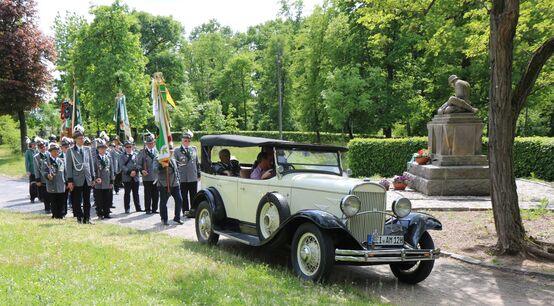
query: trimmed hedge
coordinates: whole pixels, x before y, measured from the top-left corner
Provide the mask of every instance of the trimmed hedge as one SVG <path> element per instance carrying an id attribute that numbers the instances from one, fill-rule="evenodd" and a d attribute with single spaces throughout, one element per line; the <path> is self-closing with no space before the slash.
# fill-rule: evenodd
<path id="1" fill-rule="evenodd" d="M 407 163 L 411 158 L 414 152 L 422 148 L 427 148 L 427 137 L 416 137 L 412 138 L 392 139 L 353 139 L 348 144 L 348 156 L 349 166 L 353 173 L 353 176 L 367 176 L 380 175 L 386 177 L 390 177 L 404 172 L 407 166 Z"/>
<path id="2" fill-rule="evenodd" d="M 279 131 L 238 131 L 234 132 L 222 131 L 215 131 L 211 132 L 203 131 L 194 131 L 194 140 L 199 140 L 202 136 L 206 135 L 227 134 L 231 134 L 249 136 L 279 139 Z M 315 132 L 283 131 L 283 139 L 291 141 L 309 143 L 316 143 L 317 138 Z M 321 143 L 326 144 L 346 145 L 350 139 L 347 134 L 338 133 L 320 132 Z M 172 135 L 174 139 L 180 139 L 181 135 L 181 132 L 174 132 Z M 375 136 L 356 134 L 355 137 L 365 138 L 370 137 L 379 137 Z"/>
<path id="3" fill-rule="evenodd" d="M 407 167 L 407 162 L 411 160 L 413 153 L 422 148 L 427 148 L 427 137 L 413 137 L 415 138 L 391 139 L 353 139 L 348 144 L 349 150 L 348 155 L 349 165 L 355 176 L 368 176 L 379 175 L 387 177 L 403 173 Z M 554 138 L 540 137 L 517 137 L 514 143 L 514 170 L 516 177 L 533 177 L 549 181 L 554 181 Z M 488 150 L 488 139 L 483 138 L 483 154 L 487 154 Z"/>

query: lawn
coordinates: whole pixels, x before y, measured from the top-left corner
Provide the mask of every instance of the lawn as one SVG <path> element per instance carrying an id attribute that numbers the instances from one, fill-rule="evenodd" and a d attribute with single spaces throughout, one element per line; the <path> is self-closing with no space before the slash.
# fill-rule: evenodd
<path id="1" fill-rule="evenodd" d="M 221 248 L 212 248 L 157 233 L 149 233 L 112 225 L 100 224 L 89 226 L 80 225 L 70 220 L 53 220 L 45 216 L 16 213 L 0 212 L 0 302 L 9 305 L 49 304 L 67 305 L 82 304 L 121 305 L 141 305 L 198 304 L 221 305 L 256 304 L 275 305 L 322 304 L 332 305 L 341 304 L 373 304 L 372 300 L 347 284 L 320 285 L 299 280 L 286 268 L 269 266 L 232 253 Z"/>
<path id="2" fill-rule="evenodd" d="M 19 153 L 18 152 L 14 153 L 11 148 L 6 145 L 0 145 L 0 174 L 12 177 L 25 177 L 25 165 L 24 158 L 23 154 Z"/>

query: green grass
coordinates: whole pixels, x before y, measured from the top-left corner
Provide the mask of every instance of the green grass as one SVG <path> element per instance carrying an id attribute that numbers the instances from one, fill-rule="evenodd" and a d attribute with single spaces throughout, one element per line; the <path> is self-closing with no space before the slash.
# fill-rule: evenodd
<path id="1" fill-rule="evenodd" d="M 520 209 L 520 212 L 522 219 L 526 220 L 531 221 L 537 220 L 545 215 L 552 214 L 554 214 L 554 213 L 547 209 L 548 203 L 549 205 L 549 201 L 547 198 L 543 198 L 540 202 L 539 206 L 535 208 L 529 209 Z"/>
<path id="2" fill-rule="evenodd" d="M 24 177 L 26 173 L 25 170 L 25 163 L 23 154 L 16 152 L 14 153 L 12 149 L 7 145 L 0 145 L 0 174 L 12 177 Z"/>
<path id="3" fill-rule="evenodd" d="M 288 269 L 253 261 L 219 247 L 209 247 L 157 233 L 149 233 L 107 224 L 88 226 L 80 225 L 72 220 L 53 220 L 45 216 L 17 213 L 0 212 L 0 302 L 7 305 L 51 304 L 56 305 L 82 305 L 97 304 L 104 305 L 199 304 L 218 305 L 261 304 L 265 305 L 344 304 L 372 304 L 373 300 L 347 284 L 321 285 L 299 280 Z"/>

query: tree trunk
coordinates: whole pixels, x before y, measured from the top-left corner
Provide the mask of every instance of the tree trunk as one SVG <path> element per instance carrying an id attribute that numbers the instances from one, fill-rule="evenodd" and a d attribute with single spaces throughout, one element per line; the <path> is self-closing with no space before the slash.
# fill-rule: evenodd
<path id="1" fill-rule="evenodd" d="M 20 131 L 20 136 L 21 152 L 25 152 L 27 148 L 27 145 L 25 139 L 27 135 L 27 128 L 25 114 L 23 110 L 19 110 L 21 111 L 18 111 L 18 115 Z"/>
<path id="2" fill-rule="evenodd" d="M 392 128 L 390 127 L 385 127 L 387 128 L 383 128 L 383 132 L 385 136 L 385 138 L 392 138 Z"/>
<path id="3" fill-rule="evenodd" d="M 512 76 L 513 42 L 519 14 L 519 2 L 515 0 L 495 0 L 491 11 L 489 52 L 491 69 L 489 98 L 490 102 L 489 111 L 489 159 L 491 182 L 491 197 L 496 230 L 498 238 L 497 247 L 500 253 L 507 254 L 515 254 L 521 252 L 523 248 L 525 233 L 520 214 L 514 174 L 513 169 L 512 153 L 517 115 L 512 106 Z"/>

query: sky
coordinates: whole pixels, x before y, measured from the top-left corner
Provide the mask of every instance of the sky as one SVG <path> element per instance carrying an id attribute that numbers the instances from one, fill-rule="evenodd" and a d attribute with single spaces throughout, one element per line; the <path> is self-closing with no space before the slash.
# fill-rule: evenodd
<path id="1" fill-rule="evenodd" d="M 280 8 L 277 0 L 124 0 L 123 2 L 131 8 L 141 11 L 145 11 L 155 15 L 162 15 L 171 16 L 183 24 L 187 35 L 195 27 L 212 19 L 216 19 L 223 25 L 228 25 L 235 31 L 245 31 L 249 27 L 275 18 Z M 53 35 L 52 27 L 58 11 L 63 17 L 66 11 L 73 12 L 86 17 L 89 21 L 93 18 L 87 13 L 92 5 L 110 5 L 114 0 L 36 0 L 39 19 L 39 25 L 42 31 L 48 35 Z M 304 0 L 304 15 L 309 15 L 315 5 L 321 5 L 324 0 Z"/>

